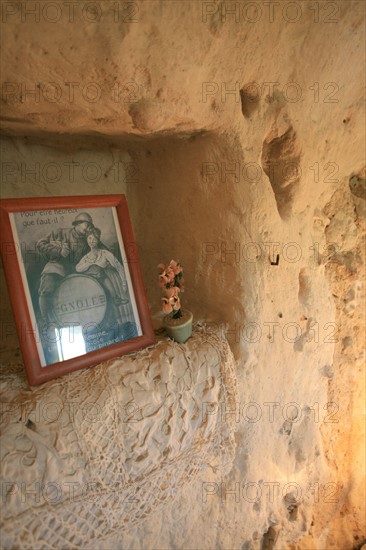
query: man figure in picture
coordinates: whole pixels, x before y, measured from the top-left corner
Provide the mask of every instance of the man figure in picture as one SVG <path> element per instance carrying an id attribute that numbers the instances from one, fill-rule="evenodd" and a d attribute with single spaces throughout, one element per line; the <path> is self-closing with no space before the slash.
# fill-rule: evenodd
<path id="1" fill-rule="evenodd" d="M 75 266 L 85 254 L 89 251 L 89 247 L 87 243 L 87 234 L 90 229 L 94 227 L 91 216 L 86 211 L 78 214 L 72 224 L 73 228 L 68 229 L 56 228 L 44 238 L 40 239 L 37 244 L 37 249 L 43 259 L 48 260 L 42 271 L 39 289 L 39 308 L 42 319 L 42 323 L 46 325 L 50 323 L 50 312 L 52 309 L 52 297 L 54 292 L 64 277 L 75 271 Z"/>

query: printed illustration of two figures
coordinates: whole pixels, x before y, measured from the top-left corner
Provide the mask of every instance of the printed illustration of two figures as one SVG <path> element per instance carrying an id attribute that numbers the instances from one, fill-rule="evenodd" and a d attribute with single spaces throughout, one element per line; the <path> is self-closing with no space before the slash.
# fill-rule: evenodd
<path id="1" fill-rule="evenodd" d="M 100 326 L 89 329 L 90 345 L 88 351 L 109 345 L 115 341 L 122 341 L 137 336 L 135 322 L 124 268 L 122 264 L 102 242 L 100 229 L 94 226 L 92 218 L 87 212 L 81 212 L 75 218 L 70 229 L 56 228 L 37 242 L 37 250 L 46 263 L 43 268 L 38 290 L 39 308 L 41 318 L 39 324 L 41 337 L 44 342 L 45 351 L 54 354 L 55 346 L 50 344 L 54 341 L 53 331 L 60 323 L 55 306 L 55 294 L 62 283 L 72 275 L 79 274 L 90 277 L 100 285 L 106 296 L 106 313 Z M 81 299 L 85 277 L 73 277 L 73 282 L 80 282 L 75 292 L 80 292 L 80 299 L 76 301 L 82 303 Z M 95 333 L 100 333 L 98 348 L 95 348 Z M 54 362 L 54 358 L 50 357 L 47 362 Z M 116 327 L 119 331 L 116 338 Z M 113 335 L 110 333 L 113 327 Z"/>

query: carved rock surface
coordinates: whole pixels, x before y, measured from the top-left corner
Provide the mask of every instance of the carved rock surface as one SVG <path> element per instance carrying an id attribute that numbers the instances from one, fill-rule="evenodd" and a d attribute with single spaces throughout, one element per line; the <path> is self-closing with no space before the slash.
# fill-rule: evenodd
<path id="1" fill-rule="evenodd" d="M 35 15 L 24 12 L 23 3 L 4 2 L 2 22 L 2 131 L 2 196 L 12 197 L 124 192 L 127 196 L 149 303 L 157 325 L 160 298 L 155 269 L 160 262 L 179 257 L 185 269 L 186 289 L 182 303 L 219 334 L 227 337 L 238 363 L 239 397 L 236 411 L 237 455 L 231 474 L 220 482 L 212 471 L 188 490 L 183 490 L 173 505 L 113 544 L 117 548 L 184 548 L 256 550 L 265 547 L 318 550 L 359 548 L 365 538 L 364 318 L 365 236 L 365 134 L 364 130 L 365 2 L 355 0 L 328 2 L 250 2 L 147 1 L 97 2 L 56 9 L 52 3 Z M 19 350 L 7 294 L 4 288 L 2 346 L 5 361 L 12 361 Z"/>

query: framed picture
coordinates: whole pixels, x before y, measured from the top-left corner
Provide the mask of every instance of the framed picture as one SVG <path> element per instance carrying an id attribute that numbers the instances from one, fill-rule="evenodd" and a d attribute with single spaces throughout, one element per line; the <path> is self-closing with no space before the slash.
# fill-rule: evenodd
<path id="1" fill-rule="evenodd" d="M 88 196 L 15 199 L 0 200 L 1 253 L 27 376 L 30 384 L 35 385 L 70 372 L 97 364 L 105 360 L 143 348 L 154 343 L 155 338 L 147 303 L 125 195 Z"/>

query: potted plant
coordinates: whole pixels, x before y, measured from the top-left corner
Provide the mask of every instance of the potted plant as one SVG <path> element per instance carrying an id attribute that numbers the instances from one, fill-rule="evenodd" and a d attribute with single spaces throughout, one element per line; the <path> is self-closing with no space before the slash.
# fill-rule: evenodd
<path id="1" fill-rule="evenodd" d="M 163 320 L 163 324 L 170 338 L 180 343 L 184 343 L 192 334 L 192 322 L 193 316 L 191 312 L 181 308 L 180 293 L 184 291 L 183 269 L 178 261 L 173 260 L 167 265 L 159 264 L 159 286 L 162 288 L 164 295 L 162 299 L 162 311 L 166 314 Z"/>

